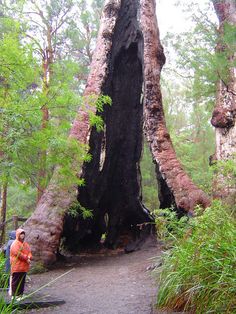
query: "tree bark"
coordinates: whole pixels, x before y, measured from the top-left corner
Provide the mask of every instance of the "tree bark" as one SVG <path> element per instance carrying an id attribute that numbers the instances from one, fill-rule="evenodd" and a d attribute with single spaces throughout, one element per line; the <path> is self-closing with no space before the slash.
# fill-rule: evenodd
<path id="1" fill-rule="evenodd" d="M 128 235 L 129 240 L 132 234 L 136 235 L 134 248 L 139 247 L 144 240 L 149 231 L 152 218 L 149 212 L 142 203 L 141 180 L 139 163 L 141 157 L 143 137 L 143 120 L 145 125 L 145 132 L 154 158 L 161 183 L 161 188 L 163 200 L 162 205 L 169 205 L 174 204 L 179 211 L 192 211 L 196 204 L 207 206 L 209 201 L 205 194 L 196 187 L 185 173 L 176 157 L 165 123 L 159 82 L 161 69 L 165 59 L 162 47 L 160 43 L 155 11 L 155 0 L 108 0 L 105 4 L 96 48 L 91 66 L 91 70 L 84 93 L 85 105 L 81 106 L 70 133 L 70 137 L 77 139 L 80 143 L 89 144 L 92 161 L 84 164 L 80 172 L 78 166 L 78 176 L 84 178 L 86 183 L 84 187 L 69 186 L 63 190 L 59 185 L 60 177 L 56 171 L 46 191 L 41 198 L 35 212 L 25 225 L 28 240 L 31 244 L 36 259 L 40 259 L 46 264 L 55 261 L 61 238 L 65 247 L 74 250 L 85 248 L 98 247 L 102 234 L 106 233 L 105 245 L 110 248 L 116 248 L 120 243 L 120 236 Z M 91 104 L 91 95 L 97 97 L 102 94 L 109 95 L 112 99 L 112 107 L 107 106 L 101 114 L 105 124 L 104 130 L 100 133 L 90 126 L 88 109 L 95 113 L 96 109 Z M 79 210 L 81 206 L 93 210 L 93 219 L 83 219 Z M 77 201 L 81 204 L 78 208 L 78 214 L 75 218 L 68 213 L 68 209 Z M 138 225 L 146 226 L 140 234 Z"/>
<path id="2" fill-rule="evenodd" d="M 227 61 L 228 67 L 226 80 L 219 76 L 219 80 L 217 84 L 216 101 L 215 108 L 212 115 L 211 123 L 215 127 L 216 141 L 216 152 L 215 157 L 216 161 L 227 161 L 232 160 L 236 161 L 236 126 L 235 122 L 236 116 L 236 70 L 235 63 L 236 59 L 235 46 L 235 41 L 229 44 L 224 38 L 225 32 L 225 28 L 229 25 L 234 28 L 234 32 L 235 34 L 236 20 L 236 4 L 234 0 L 215 1 L 212 1 L 219 21 L 219 32 L 218 30 L 219 37 L 216 49 L 216 53 L 222 53 L 227 54 Z M 220 198 L 226 202 L 231 204 L 235 204 L 236 198 L 236 188 L 235 179 L 231 174 L 223 175 L 222 173 L 216 176 L 214 184 L 215 188 L 214 191 L 215 197 Z"/>

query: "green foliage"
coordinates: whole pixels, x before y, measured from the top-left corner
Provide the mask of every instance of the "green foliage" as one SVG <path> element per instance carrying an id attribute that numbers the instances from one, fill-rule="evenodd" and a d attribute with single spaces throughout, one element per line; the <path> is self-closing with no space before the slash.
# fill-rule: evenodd
<path id="1" fill-rule="evenodd" d="M 165 247 L 169 247 L 176 243 L 177 239 L 181 238 L 185 234 L 188 224 L 187 226 L 188 217 L 184 216 L 179 219 L 176 212 L 175 212 L 173 208 L 168 208 L 166 209 L 158 209 L 153 212 L 153 213 L 155 217 L 155 221 L 157 234 L 157 238 L 165 243 Z"/>
<path id="2" fill-rule="evenodd" d="M 0 41 L 0 70 L 1 74 L 0 85 L 0 151 L 2 152 L 0 160 L 1 167 L 0 176 L 0 182 L 5 180 L 6 177 L 11 177 L 12 171 L 17 163 L 17 154 L 20 144 L 23 140 L 31 131 L 30 125 L 32 125 L 33 121 L 28 120 L 28 114 L 27 110 L 30 104 L 31 107 L 32 96 L 30 92 L 30 85 L 35 74 L 34 67 L 35 61 L 32 56 L 32 52 L 29 46 L 23 46 L 19 40 L 19 29 L 17 26 L 14 33 L 7 32 L 4 37 Z M 12 24 L 15 25 L 15 24 L 12 20 Z"/>
<path id="3" fill-rule="evenodd" d="M 35 188 L 34 188 L 27 182 L 21 181 L 23 182 L 13 182 L 13 184 L 9 187 L 8 192 L 8 202 L 7 219 L 12 217 L 14 215 L 18 215 L 22 217 L 29 217 L 30 213 L 32 212 L 36 205 L 36 193 Z"/>
<path id="4" fill-rule="evenodd" d="M 9 276 L 10 275 L 5 272 L 5 258 L 3 254 L 1 252 L 0 255 L 0 288 L 7 289 L 8 286 Z M 8 306 L 6 303 L 3 297 L 0 292 L 0 313 L 5 314 L 9 314 L 13 313 L 13 302 L 11 302 Z"/>
<path id="5" fill-rule="evenodd" d="M 6 260 L 3 254 L 1 252 L 0 255 L 0 287 L 2 288 L 7 286 L 8 282 L 9 275 L 5 272 L 5 262 Z"/>
<path id="6" fill-rule="evenodd" d="M 112 103 L 112 99 L 107 95 L 100 95 L 97 100 L 96 103 L 96 107 L 98 112 L 102 112 L 104 107 L 104 105 L 110 105 L 111 107 Z"/>
<path id="7" fill-rule="evenodd" d="M 152 158 L 148 144 L 144 142 L 142 159 L 141 160 L 140 166 L 142 178 L 142 190 L 143 202 L 148 209 L 152 211 L 158 208 L 159 202 L 158 198 L 157 185 L 157 181 L 155 171 L 155 166 L 152 160 Z"/>
<path id="8" fill-rule="evenodd" d="M 175 309 L 184 310 L 200 314 L 213 313 L 235 313 L 236 309 L 236 274 L 235 270 L 236 252 L 236 227 L 235 208 L 228 209 L 223 207 L 220 202 L 215 201 L 210 208 L 206 209 L 203 214 L 196 217 L 190 221 L 188 229 L 183 235 L 176 239 L 174 246 L 170 251 L 165 253 L 157 300 L 157 305 L 162 308 Z"/>
<path id="9" fill-rule="evenodd" d="M 223 64 L 217 62 L 217 57 L 215 53 L 215 49 L 217 42 L 217 22 L 213 15 L 215 16 L 213 6 L 209 1 L 204 3 L 199 4 L 197 1 L 190 1 L 187 3 L 184 1 L 179 1 L 185 12 L 186 18 L 192 20 L 192 28 L 187 32 L 176 34 L 168 33 L 164 41 L 167 42 L 168 50 L 177 53 L 174 65 L 169 68 L 170 71 L 174 72 L 175 77 L 178 76 L 179 80 L 183 79 L 184 85 L 187 85 L 187 94 L 188 101 L 200 102 L 204 102 L 209 109 L 212 109 L 216 88 L 215 83 L 219 78 L 217 68 Z"/>
<path id="10" fill-rule="evenodd" d="M 105 95 L 100 95 L 97 99 L 97 96 L 95 95 L 90 95 L 88 100 L 88 96 L 86 99 L 86 101 L 93 104 L 94 100 L 97 111 L 97 113 L 95 113 L 91 110 L 89 113 L 89 118 L 91 126 L 95 126 L 97 131 L 99 132 L 103 130 L 104 128 L 104 123 L 102 117 L 98 114 L 101 113 L 104 109 L 104 105 L 110 105 L 111 107 L 112 102 L 111 98 L 109 96 Z"/>
<path id="11" fill-rule="evenodd" d="M 192 19 L 192 28 L 187 32 L 179 34 L 168 34 L 163 41 L 168 60 L 167 64 L 163 69 L 162 83 L 165 114 L 168 128 L 178 157 L 183 165 L 184 168 L 196 185 L 197 185 L 210 195 L 212 191 L 212 172 L 209 165 L 209 156 L 214 153 L 215 147 L 214 132 L 210 122 L 215 99 L 216 87 L 216 83 L 221 75 L 225 77 L 227 72 L 227 63 L 218 58 L 226 59 L 220 52 L 216 54 L 215 49 L 217 42 L 217 23 L 214 18 L 209 18 L 213 13 L 213 8 L 209 1 L 207 5 L 201 4 L 201 6 L 195 1 L 187 2 L 179 1 L 182 6 L 187 18 Z"/>
<path id="12" fill-rule="evenodd" d="M 197 107 L 195 107 L 189 119 L 190 121 L 190 127 L 184 128 L 181 131 L 178 135 L 174 134 L 172 137 L 174 146 L 178 157 L 181 161 L 186 171 L 192 179 L 196 185 L 209 194 L 211 194 L 212 188 L 212 170 L 209 164 L 209 156 L 214 153 L 214 133 L 212 128 L 209 123 L 209 114 L 200 105 Z"/>
<path id="13" fill-rule="evenodd" d="M 77 216 L 81 215 L 83 219 L 93 218 L 93 214 L 92 210 L 88 209 L 84 207 L 78 202 L 77 202 L 73 204 L 67 212 L 68 214 L 69 215 L 74 218 L 79 217 Z"/>
<path id="14" fill-rule="evenodd" d="M 0 297 L 0 312 L 3 314 L 9 314 L 16 313 L 17 311 L 17 307 L 12 301 L 8 306 L 2 297 Z"/>
<path id="15" fill-rule="evenodd" d="M 88 209 L 84 207 L 80 204 L 78 204 L 78 208 L 80 212 L 82 215 L 83 219 L 91 218 L 93 217 L 93 213 L 92 210 Z"/>
<path id="16" fill-rule="evenodd" d="M 236 154 L 235 154 L 228 160 L 220 160 L 215 162 L 212 167 L 212 170 L 214 174 L 214 181 L 217 186 L 217 190 L 222 192 L 224 195 L 224 197 L 222 201 L 227 204 L 235 204 L 236 202 Z"/>
<path id="17" fill-rule="evenodd" d="M 212 166 L 213 170 L 216 174 L 221 175 L 227 180 L 227 184 L 230 186 L 235 187 L 236 183 L 236 154 L 233 158 L 226 161 L 222 160 L 223 161 L 218 161 Z"/>
<path id="18" fill-rule="evenodd" d="M 92 111 L 89 116 L 90 125 L 93 126 L 95 126 L 97 131 L 99 132 L 103 130 L 104 128 L 104 123 L 102 117 L 92 113 Z"/>
<path id="19" fill-rule="evenodd" d="M 73 218 L 79 217 L 78 216 L 79 214 L 77 208 L 77 204 L 73 206 L 71 206 L 67 212 L 67 214 Z"/>
<path id="20" fill-rule="evenodd" d="M 82 165 L 83 160 L 87 162 L 91 160 L 91 156 L 87 152 L 87 146 L 80 144 L 77 140 L 73 138 L 68 138 L 65 134 L 64 137 L 57 138 L 57 140 L 51 140 L 54 141 L 51 153 L 47 161 L 51 167 L 54 165 L 61 166 L 57 169 L 60 176 L 60 185 L 67 187 L 72 184 L 76 184 L 80 186 L 84 184 L 84 180 L 78 177 L 78 170 Z"/>
<path id="21" fill-rule="evenodd" d="M 195 101 L 194 103 L 189 101 L 186 97 L 186 90 L 180 83 L 178 84 L 174 82 L 167 81 L 166 76 L 163 85 L 163 91 L 164 105 L 166 121 L 176 153 L 184 168 L 195 184 L 208 193 L 211 194 L 212 179 L 212 172 L 209 163 L 209 156 L 213 154 L 215 149 L 214 132 L 210 124 L 209 120 L 211 116 L 211 112 L 206 107 L 204 103 Z"/>
<path id="22" fill-rule="evenodd" d="M 50 2 L 43 0 L 36 2 L 7 0 L 0 3 L 1 14 L 0 25 L 1 32 L 0 41 L 0 147 L 1 156 L 0 161 L 0 185 L 7 180 L 9 185 L 8 204 L 8 214 L 26 212 L 25 208 L 34 208 L 35 191 L 39 182 L 39 173 L 43 164 L 46 176 L 41 179 L 41 184 L 46 187 L 56 166 L 61 177 L 61 184 L 84 184 L 83 180 L 78 179 L 77 172 L 83 161 L 90 161 L 91 157 L 87 152 L 89 148 L 85 145 L 80 145 L 76 140 L 68 139 L 68 134 L 78 109 L 83 101 L 81 96 L 88 73 L 88 66 L 91 61 L 91 53 L 97 33 L 101 9 L 103 1 L 94 0 L 89 5 L 86 1 L 78 0 L 55 0 Z M 47 74 L 48 80 L 46 88 L 43 78 L 43 63 L 48 55 L 50 40 L 53 48 L 53 57 Z M 93 103 L 93 108 L 97 107 L 99 113 L 102 109 L 104 104 L 111 103 L 108 96 L 100 96 L 97 104 Z M 99 130 L 103 129 L 102 117 L 91 114 L 91 123 Z M 49 120 L 42 128 L 42 110 L 44 106 L 49 110 Z M 46 152 L 44 161 L 40 158 L 41 152 Z M 33 18 L 37 15 L 38 19 Z"/>

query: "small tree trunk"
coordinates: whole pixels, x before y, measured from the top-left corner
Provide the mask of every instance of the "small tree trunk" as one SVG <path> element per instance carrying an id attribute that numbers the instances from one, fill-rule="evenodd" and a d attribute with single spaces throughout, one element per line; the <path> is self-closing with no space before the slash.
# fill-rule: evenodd
<path id="1" fill-rule="evenodd" d="M 39 169 L 38 174 L 37 193 L 37 203 L 38 203 L 45 190 L 46 187 L 47 175 L 46 163 L 47 159 L 47 151 L 44 149 L 39 152 Z M 45 105 L 41 107 L 42 115 L 42 120 L 41 129 L 44 130 L 47 126 L 47 124 L 49 120 L 49 113 L 48 109 L 46 105 Z"/>
<path id="2" fill-rule="evenodd" d="M 50 82 L 52 78 L 53 72 L 52 70 L 53 58 L 52 38 L 51 33 L 52 31 L 51 26 L 47 25 L 47 48 L 41 52 L 43 55 L 42 65 L 43 75 L 43 89 L 42 87 L 43 94 L 46 99 L 49 97 L 50 86 Z M 47 169 L 46 165 L 47 161 L 47 149 L 42 149 L 39 153 L 39 169 L 38 173 L 37 196 L 37 201 L 38 203 L 44 192 L 47 185 Z M 46 102 L 41 108 L 42 116 L 41 131 L 47 128 L 49 120 L 49 110 Z"/>
<path id="3" fill-rule="evenodd" d="M 7 186 L 8 186 L 7 182 L 5 182 L 2 187 L 1 192 L 1 205 L 0 220 L 1 218 L 0 223 L 1 224 L 5 223 L 6 219 L 7 203 Z M 5 241 L 5 224 L 2 228 L 0 236 L 0 245 L 4 243 Z"/>
<path id="4" fill-rule="evenodd" d="M 220 75 L 217 87 L 216 102 L 212 117 L 211 123 L 215 127 L 216 141 L 216 152 L 215 156 L 217 161 L 234 161 L 236 166 L 236 123 L 235 125 L 236 117 L 236 69 L 235 64 L 236 60 L 235 51 L 235 38 L 233 33 L 232 38 L 233 42 L 228 42 L 224 39 L 225 33 L 225 29 L 227 26 L 231 26 L 231 33 L 234 26 L 234 32 L 235 34 L 236 20 L 236 3 L 232 0 L 223 0 L 221 1 L 212 1 L 219 20 L 219 37 L 218 44 L 216 48 L 216 53 L 223 53 L 227 55 L 228 69 L 226 69 L 227 73 L 224 78 Z M 235 204 L 236 200 L 236 186 L 233 171 L 224 175 L 223 173 L 219 174 L 215 177 L 214 190 L 215 197 L 221 198 L 225 202 L 232 204 Z"/>
<path id="5" fill-rule="evenodd" d="M 0 200 L 1 207 L 0 210 L 0 224 L 5 222 L 6 218 L 7 204 L 7 197 L 8 181 L 7 179 L 8 175 L 9 174 L 5 173 L 5 179 L 3 180 L 3 184 L 1 189 L 0 190 L 1 195 Z M 3 244 L 5 240 L 5 230 L 6 228 L 4 224 L 0 235 L 0 244 Z M 7 83 L 4 87 L 4 100 L 7 101 L 8 93 L 8 89 L 9 87 Z M 1 157 L 4 161 L 4 151 L 0 151 L 0 159 Z M 8 126 L 5 126 L 5 128 L 3 131 L 3 138 L 6 133 L 7 129 Z"/>

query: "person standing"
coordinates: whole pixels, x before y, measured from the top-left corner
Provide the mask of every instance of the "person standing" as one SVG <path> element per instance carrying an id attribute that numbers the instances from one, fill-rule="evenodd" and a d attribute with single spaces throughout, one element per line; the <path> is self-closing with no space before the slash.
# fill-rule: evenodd
<path id="1" fill-rule="evenodd" d="M 16 231 L 14 230 L 9 232 L 9 239 L 6 245 L 5 254 L 6 257 L 5 268 L 6 273 L 10 273 L 10 248 L 12 244 L 16 238 Z"/>
<path id="2" fill-rule="evenodd" d="M 5 253 L 6 259 L 5 266 L 5 270 L 8 275 L 10 275 L 10 248 L 12 244 L 16 238 L 16 231 L 14 230 L 9 232 L 9 240 L 6 245 Z M 9 286 L 8 294 L 11 296 L 12 295 L 11 290 L 11 276 L 9 276 L 8 284 Z"/>
<path id="3" fill-rule="evenodd" d="M 11 274 L 12 278 L 11 282 L 11 286 L 12 296 L 15 297 L 22 297 L 24 290 L 26 275 L 29 270 L 30 266 L 30 263 L 32 259 L 32 255 L 30 247 L 28 243 L 24 241 L 25 239 L 25 231 L 22 229 L 17 229 L 16 232 L 16 239 L 12 244 L 10 250 L 10 254 Z"/>

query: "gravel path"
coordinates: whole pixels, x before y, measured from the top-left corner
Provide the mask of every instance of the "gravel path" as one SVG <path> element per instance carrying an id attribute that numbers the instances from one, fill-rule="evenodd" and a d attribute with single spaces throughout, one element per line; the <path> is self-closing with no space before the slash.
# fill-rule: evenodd
<path id="1" fill-rule="evenodd" d="M 76 262 L 72 260 L 68 262 L 61 268 L 38 275 L 31 275 L 31 281 L 26 290 L 33 290 L 54 279 L 69 270 L 73 269 L 69 274 L 55 282 L 50 286 L 43 289 L 43 294 L 49 295 L 54 299 L 62 299 L 66 301 L 65 305 L 43 309 L 33 310 L 27 311 L 27 314 L 40 313 L 75 314 L 143 314 L 160 313 L 153 310 L 153 306 L 155 302 L 157 288 L 155 282 L 147 268 L 151 266 L 154 262 L 152 258 L 160 254 L 157 247 L 150 243 L 145 249 L 129 254 L 125 254 L 121 252 L 114 255 L 96 255 L 84 257 L 78 257 Z"/>

